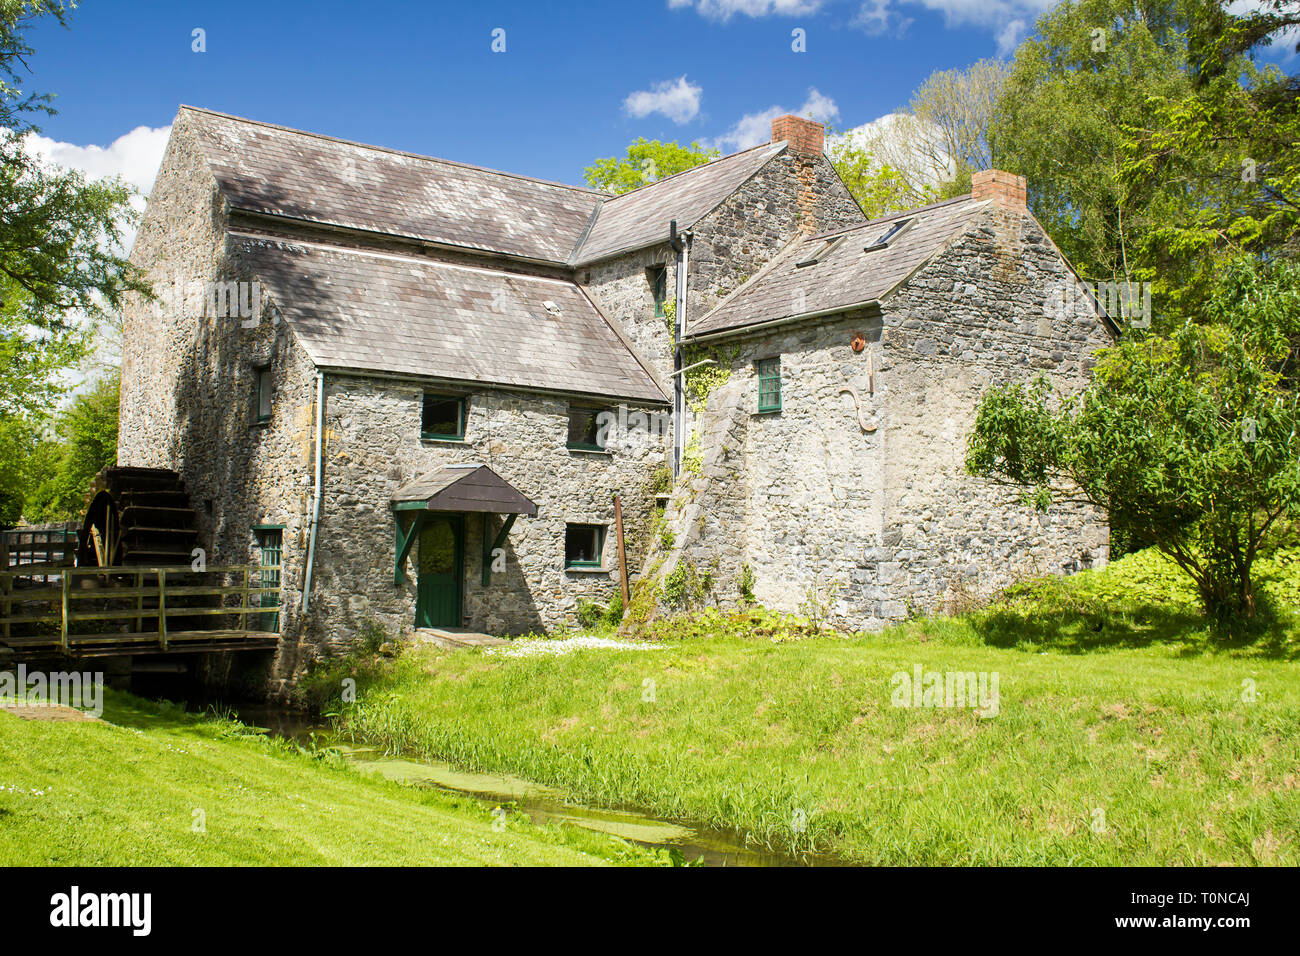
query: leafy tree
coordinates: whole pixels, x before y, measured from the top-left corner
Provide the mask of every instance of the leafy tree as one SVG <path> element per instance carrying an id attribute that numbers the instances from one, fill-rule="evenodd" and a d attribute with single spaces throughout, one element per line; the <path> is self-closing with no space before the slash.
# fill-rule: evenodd
<path id="1" fill-rule="evenodd" d="M 1148 97 L 1145 121 L 1130 131 L 1125 177 L 1136 191 L 1151 191 L 1152 182 L 1172 185 L 1197 201 L 1181 210 L 1182 215 L 1156 223 L 1141 241 L 1139 255 L 1155 263 L 1173 254 L 1188 263 L 1174 299 L 1195 306 L 1221 262 L 1245 253 L 1296 258 L 1300 251 L 1300 80 L 1274 68 L 1260 69 L 1244 58 L 1281 31 L 1300 24 L 1300 1 L 1268 0 L 1263 10 L 1234 16 L 1217 3 L 1203 0 L 1196 4 L 1189 35 L 1191 90 L 1181 97 L 1156 92 Z"/>
<path id="2" fill-rule="evenodd" d="M 912 189 L 906 177 L 898 170 L 877 160 L 876 155 L 861 137 L 851 133 L 828 137 L 827 157 L 852 195 L 868 218 L 874 219 L 894 212 L 916 207 Z"/>
<path id="3" fill-rule="evenodd" d="M 1204 325 L 1187 322 L 1172 334 L 1130 339 L 1101 354 L 1092 385 L 1081 395 L 1058 401 L 1046 379 L 990 389 L 981 403 L 965 461 L 969 473 L 1023 489 L 1027 500 L 1043 510 L 1057 499 L 1083 501 L 1104 509 L 1114 527 L 1142 546 L 1155 546 L 1193 578 L 1206 611 L 1216 618 L 1254 615 L 1253 561 L 1275 543 L 1284 524 L 1300 514 L 1300 267 L 1287 262 L 1266 266 L 1246 257 L 1224 271 L 1211 292 Z"/>
<path id="4" fill-rule="evenodd" d="M 22 31 L 46 14 L 63 24 L 72 5 L 41 0 L 0 0 L 0 118 L 5 128 L 0 129 L 0 416 L 41 409 L 57 389 L 55 373 L 83 359 L 94 324 L 109 312 L 119 310 L 128 291 L 150 296 L 148 285 L 139 271 L 114 251 L 120 244 L 123 226 L 136 218 L 129 204 L 131 189 L 119 179 L 89 181 L 79 172 L 51 167 L 39 161 L 25 146 L 24 135 L 37 130 L 30 120 L 31 114 L 50 113 L 49 96 L 25 92 L 19 85 L 30 50 Z"/>
<path id="5" fill-rule="evenodd" d="M 984 59 L 967 68 L 933 72 L 912 96 L 908 108 L 867 127 L 834 138 L 828 153 L 841 176 L 870 217 L 912 208 L 970 192 L 972 172 L 991 167 L 991 151 L 988 141 L 989 126 L 1009 68 L 999 61 Z"/>
<path id="6" fill-rule="evenodd" d="M 676 142 L 649 141 L 642 137 L 630 144 L 625 157 L 612 157 L 597 159 L 593 165 L 586 168 L 584 174 L 587 184 L 593 188 L 620 194 L 720 157 L 720 150 L 701 147 L 696 141 L 684 147 Z"/>
<path id="7" fill-rule="evenodd" d="M 1150 96 L 1180 103 L 1190 92 L 1185 34 L 1188 16 L 1182 0 L 1065 0 L 1038 18 L 1035 36 L 1018 47 L 989 131 L 995 165 L 1027 177 L 1030 208 L 1081 274 L 1096 280 L 1155 281 L 1158 296 L 1178 286 L 1181 279 L 1175 255 L 1157 259 L 1139 254 L 1159 251 L 1144 240 L 1159 226 L 1180 220 L 1200 198 L 1185 193 L 1182 183 L 1153 177 L 1139 181 L 1125 175 L 1128 130 L 1142 127 L 1148 119 Z"/>
<path id="8" fill-rule="evenodd" d="M 84 514 L 85 498 L 94 477 L 102 467 L 116 464 L 120 390 L 120 377 L 116 374 L 100 378 L 90 390 L 77 396 L 57 417 L 54 428 L 56 439 L 45 440 L 35 449 L 32 459 L 31 489 L 24 506 L 24 517 L 34 521 L 58 521 L 79 518 Z"/>

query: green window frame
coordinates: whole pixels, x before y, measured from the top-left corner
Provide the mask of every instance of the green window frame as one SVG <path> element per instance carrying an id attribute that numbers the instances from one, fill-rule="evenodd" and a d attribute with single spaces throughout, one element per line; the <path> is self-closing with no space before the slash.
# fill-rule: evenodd
<path id="1" fill-rule="evenodd" d="M 654 316 L 663 318 L 666 314 L 667 288 L 667 266 L 656 266 L 648 270 L 654 304 Z"/>
<path id="2" fill-rule="evenodd" d="M 272 368 L 270 364 L 253 366 L 253 397 L 254 419 L 256 423 L 265 423 L 271 419 L 273 406 L 273 387 Z"/>
<path id="3" fill-rule="evenodd" d="M 603 553 L 607 528 L 603 525 L 571 523 L 565 525 L 565 569 L 603 569 Z"/>
<path id="4" fill-rule="evenodd" d="M 610 410 L 606 408 L 573 404 L 568 407 L 568 428 L 566 446 L 570 450 L 594 452 L 603 452 L 607 450 L 599 441 L 600 431 L 599 418 L 600 414 Z"/>
<path id="5" fill-rule="evenodd" d="M 260 525 L 253 528 L 258 550 L 258 563 L 261 569 L 258 576 L 258 588 L 280 588 L 283 556 L 283 525 Z M 279 621 L 280 593 L 273 594 L 262 592 L 258 594 L 258 606 L 278 609 L 276 611 L 257 615 L 259 631 L 279 632 Z"/>
<path id="6" fill-rule="evenodd" d="M 782 408 L 781 375 L 780 357 L 759 360 L 756 364 L 756 370 L 758 378 L 758 413 L 780 412 Z"/>
<path id="7" fill-rule="evenodd" d="M 428 440 L 465 441 L 468 402 L 466 396 L 429 392 L 422 394 L 421 438 Z"/>

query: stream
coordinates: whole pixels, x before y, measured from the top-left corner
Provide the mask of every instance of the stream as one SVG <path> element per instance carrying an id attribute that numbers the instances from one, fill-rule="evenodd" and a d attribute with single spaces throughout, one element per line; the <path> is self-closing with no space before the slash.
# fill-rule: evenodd
<path id="1" fill-rule="evenodd" d="M 642 845 L 679 851 L 688 862 L 711 866 L 789 866 L 836 865 L 833 860 L 814 855 L 793 856 L 747 847 L 739 834 L 699 828 L 629 810 L 598 808 L 572 802 L 561 790 L 508 774 L 468 772 L 438 760 L 415 759 L 387 754 L 381 747 L 344 741 L 326 725 L 290 711 L 264 705 L 247 705 L 234 708 L 239 720 L 251 728 L 305 745 L 313 744 L 335 750 L 359 769 L 410 785 L 427 787 L 471 797 L 492 808 L 507 805 L 527 814 L 534 823 L 564 823 L 614 835 Z"/>

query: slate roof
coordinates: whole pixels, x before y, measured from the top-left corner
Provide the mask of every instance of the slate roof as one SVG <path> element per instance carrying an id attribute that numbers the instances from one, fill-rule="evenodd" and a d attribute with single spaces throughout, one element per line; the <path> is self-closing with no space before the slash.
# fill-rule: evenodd
<path id="1" fill-rule="evenodd" d="M 408 257 L 232 233 L 235 249 L 260 279 L 318 367 L 395 373 L 661 403 L 667 398 L 626 341 L 576 283 Z"/>
<path id="2" fill-rule="evenodd" d="M 587 228 L 606 193 L 356 143 L 183 106 L 180 119 L 196 132 L 220 189 L 233 208 L 551 262 L 566 262 Z"/>
<path id="3" fill-rule="evenodd" d="M 333 138 L 185 106 L 179 119 L 195 131 L 223 195 L 237 209 L 565 265 L 584 265 L 667 239 L 670 220 L 676 219 L 681 231 L 692 226 L 787 146 L 784 142 L 764 144 L 696 167 L 617 197 L 596 191 Z"/>
<path id="4" fill-rule="evenodd" d="M 426 501 L 426 510 L 441 511 L 536 515 L 537 505 L 485 465 L 464 464 L 443 467 L 407 483 L 395 491 L 391 498 L 391 505 Z"/>
<path id="5" fill-rule="evenodd" d="M 689 328 L 687 338 L 709 335 L 782 319 L 856 306 L 882 298 L 943 246 L 949 238 L 966 228 L 989 204 L 965 196 L 833 232 L 793 240 L 762 270 Z M 907 225 L 882 248 L 863 251 L 904 220 Z M 799 266 L 810 258 L 818 258 L 815 264 Z"/>
<path id="6" fill-rule="evenodd" d="M 669 221 L 676 219 L 680 231 L 689 228 L 715 208 L 763 166 L 787 147 L 784 142 L 765 144 L 721 158 L 604 201 L 597 212 L 595 221 L 572 261 L 574 265 L 581 265 L 663 241 L 668 237 Z"/>

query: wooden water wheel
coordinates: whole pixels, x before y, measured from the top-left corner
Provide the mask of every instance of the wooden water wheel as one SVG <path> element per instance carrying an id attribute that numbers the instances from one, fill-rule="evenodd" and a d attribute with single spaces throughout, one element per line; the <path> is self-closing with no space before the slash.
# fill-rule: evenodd
<path id="1" fill-rule="evenodd" d="M 172 470 L 116 466 L 102 469 L 95 478 L 91 499 L 83 525 L 78 552 L 78 565 L 83 567 L 133 565 L 172 566 L 190 564 L 197 537 L 195 513 L 183 481 Z"/>

